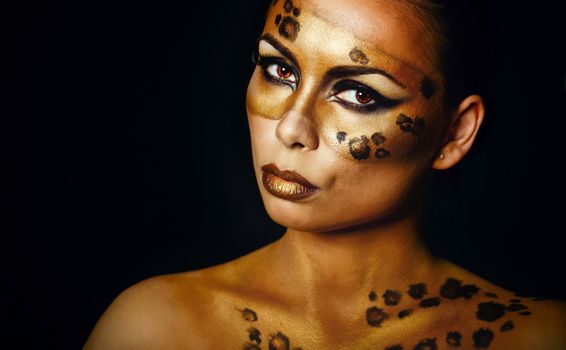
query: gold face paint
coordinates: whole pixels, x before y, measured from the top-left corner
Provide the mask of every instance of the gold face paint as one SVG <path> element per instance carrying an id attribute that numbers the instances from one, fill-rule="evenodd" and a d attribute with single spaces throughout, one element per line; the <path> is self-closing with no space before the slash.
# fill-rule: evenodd
<path id="1" fill-rule="evenodd" d="M 356 182 L 364 186 L 358 175 L 375 173 L 365 180 L 365 185 L 372 185 L 379 177 L 381 182 L 377 189 L 385 185 L 395 188 L 412 181 L 407 176 L 413 173 L 418 177 L 434 150 L 429 138 L 434 125 L 435 105 L 441 96 L 434 88 L 439 80 L 431 68 L 425 73 L 413 65 L 388 54 L 386 50 L 360 38 L 343 26 L 336 26 L 322 19 L 296 1 L 278 1 L 269 11 L 263 33 L 258 42 L 258 64 L 250 81 L 246 101 L 257 178 L 262 178 L 261 166 L 272 162 L 283 168 L 299 167 L 317 169 L 320 191 L 303 201 L 310 202 L 324 196 L 325 188 L 334 185 L 343 190 Z M 376 20 L 389 14 L 375 13 Z M 421 55 L 416 51 L 405 58 Z M 348 193 L 365 192 L 360 188 Z M 403 41 L 403 32 L 396 35 Z"/>
<path id="2" fill-rule="evenodd" d="M 305 98 L 312 107 L 310 115 L 317 126 L 327 144 L 334 145 L 344 157 L 353 158 L 348 142 L 340 143 L 337 139 L 338 132 L 344 132 L 352 138 L 371 137 L 376 131 L 386 135 L 387 144 L 383 146 L 393 157 L 416 153 L 415 147 L 421 146 L 418 141 L 428 137 L 421 137 L 422 133 L 406 133 L 397 120 L 402 115 L 421 121 L 420 128 L 425 128 L 432 117 L 433 105 L 421 92 L 424 81 L 429 94 L 432 89 L 432 82 L 424 73 L 391 57 L 371 44 L 358 39 L 345 29 L 335 27 L 301 8 L 299 3 L 280 1 L 269 11 L 263 35 L 258 42 L 259 65 L 249 86 L 248 109 L 251 113 L 272 119 L 280 119 L 288 109 L 295 107 Z M 351 88 L 329 98 L 333 87 L 339 79 L 335 79 L 327 73 L 340 67 L 367 68 L 368 74 L 362 74 L 364 70 L 343 76 L 342 80 L 352 80 L 368 87 L 379 94 L 382 100 L 374 102 L 384 104 L 388 101 L 399 101 L 396 106 L 389 108 L 379 108 L 372 112 L 355 111 L 337 103 L 340 99 L 356 104 L 370 100 L 370 95 Z M 293 18 L 299 31 L 289 36 L 289 30 L 281 29 L 287 17 Z M 299 17 L 293 15 L 293 8 L 299 8 Z M 356 141 L 353 148 L 359 149 Z M 376 73 L 372 73 L 370 68 L 374 69 Z"/>

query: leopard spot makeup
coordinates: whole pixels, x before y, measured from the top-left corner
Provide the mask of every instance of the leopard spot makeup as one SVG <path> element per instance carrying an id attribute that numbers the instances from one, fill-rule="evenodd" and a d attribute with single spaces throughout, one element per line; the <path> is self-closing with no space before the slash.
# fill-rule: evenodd
<path id="1" fill-rule="evenodd" d="M 341 131 L 336 134 L 337 141 L 341 144 L 346 140 L 347 133 L 342 131 Z"/>
<path id="2" fill-rule="evenodd" d="M 359 63 L 363 65 L 367 65 L 369 62 L 369 60 L 365 53 L 360 49 L 356 47 L 355 47 L 350 51 L 349 56 L 352 62 L 357 63 Z"/>
<path id="3" fill-rule="evenodd" d="M 289 350 L 289 346 L 290 344 L 289 339 L 287 336 L 280 332 L 270 336 L 269 346 L 269 350 Z"/>
<path id="4" fill-rule="evenodd" d="M 424 78 L 421 82 L 420 90 L 421 94 L 425 97 L 426 100 L 430 100 L 434 94 L 436 89 L 434 83 L 427 77 L 428 78 Z"/>
<path id="5" fill-rule="evenodd" d="M 282 7 L 284 14 L 278 13 L 275 17 L 275 24 L 277 27 L 279 35 L 288 40 L 292 42 L 296 40 L 301 29 L 301 23 L 295 18 L 300 16 L 301 12 L 300 8 L 295 6 L 293 0 L 285 0 Z M 274 7 L 278 1 L 274 1 L 273 3 Z"/>
<path id="6" fill-rule="evenodd" d="M 472 337 L 474 342 L 474 347 L 478 349 L 487 349 L 493 340 L 494 339 L 494 335 L 493 331 L 487 328 L 481 328 L 474 332 Z"/>
<path id="7" fill-rule="evenodd" d="M 388 314 L 383 311 L 383 310 L 379 308 L 374 306 L 375 307 L 371 307 L 366 310 L 366 318 L 368 325 L 372 326 L 373 327 L 380 327 L 384 320 L 388 318 Z"/>
<path id="8" fill-rule="evenodd" d="M 425 123 L 423 118 L 417 117 L 413 119 L 409 117 L 402 113 L 397 117 L 396 123 L 403 132 L 412 134 L 413 136 L 417 136 L 423 132 L 425 128 Z"/>
<path id="9" fill-rule="evenodd" d="M 369 141 L 366 136 L 362 135 L 363 136 L 352 138 L 349 142 L 349 147 L 350 153 L 354 159 L 359 160 L 365 160 L 369 157 L 371 150 L 369 146 Z"/>
<path id="10" fill-rule="evenodd" d="M 280 23 L 278 29 L 279 34 L 284 38 L 292 42 L 296 40 L 300 31 L 301 27 L 300 23 L 297 20 L 290 16 L 285 16 Z"/>

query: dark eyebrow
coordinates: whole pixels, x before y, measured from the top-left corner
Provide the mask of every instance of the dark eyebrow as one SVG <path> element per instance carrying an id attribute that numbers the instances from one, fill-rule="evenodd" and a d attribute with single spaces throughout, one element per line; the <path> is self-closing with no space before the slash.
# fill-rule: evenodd
<path id="1" fill-rule="evenodd" d="M 330 80 L 356 75 L 375 74 L 383 75 L 405 90 L 406 86 L 400 82 L 390 74 L 383 70 L 375 67 L 345 66 L 337 66 L 327 71 L 323 80 L 326 82 Z M 278 51 L 292 62 L 300 71 L 300 67 L 295 55 L 277 39 L 268 33 L 261 36 L 257 41 L 258 43 L 263 40 L 270 44 Z"/>
<path id="2" fill-rule="evenodd" d="M 392 76 L 392 75 L 381 69 L 373 67 L 346 66 L 339 66 L 330 69 L 325 75 L 324 80 L 325 81 L 356 75 L 375 74 L 379 74 L 384 76 L 399 86 L 404 89 L 407 87 Z"/>
<path id="3" fill-rule="evenodd" d="M 270 44 L 271 45 L 284 56 L 290 60 L 300 72 L 300 66 L 299 68 L 298 62 L 295 55 L 286 47 L 278 40 L 270 34 L 263 34 L 257 41 L 258 43 L 263 40 Z"/>

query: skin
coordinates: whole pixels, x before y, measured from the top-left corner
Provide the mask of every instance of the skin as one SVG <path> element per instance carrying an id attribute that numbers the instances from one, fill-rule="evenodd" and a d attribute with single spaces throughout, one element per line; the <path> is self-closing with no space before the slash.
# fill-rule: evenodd
<path id="1" fill-rule="evenodd" d="M 566 308 L 562 302 L 519 298 L 511 292 L 494 285 L 449 262 L 432 256 L 420 240 L 418 221 L 421 183 L 430 169 L 444 170 L 458 163 L 470 149 L 484 117 L 482 97 L 470 95 L 445 116 L 449 122 L 443 124 L 437 116 L 443 97 L 442 82 L 425 34 L 413 15 L 394 1 L 360 0 L 341 2 L 326 0 L 292 1 L 276 0 L 269 12 L 262 38 L 258 43 L 259 61 L 248 87 L 247 106 L 255 173 L 265 208 L 273 220 L 288 228 L 281 239 L 238 259 L 206 269 L 152 278 L 137 284 L 123 292 L 104 313 L 86 343 L 85 349 L 407 349 L 448 349 L 448 337 L 464 349 L 565 349 L 563 330 L 566 325 Z M 261 182 L 261 165 L 272 162 L 282 169 L 296 170 L 320 189 L 315 195 L 296 201 L 277 198 L 266 191 Z M 337 97 L 358 101 L 352 91 L 333 94 L 336 84 L 345 79 L 355 80 L 400 103 L 364 114 L 347 107 Z M 373 68 L 386 72 L 328 78 L 328 71 L 341 66 Z M 400 114 L 425 125 L 418 133 L 397 124 Z M 279 30 L 287 15 L 297 22 L 299 31 Z M 286 64 L 296 75 L 285 73 L 278 64 L 266 65 L 265 58 L 271 56 Z M 356 141 L 371 149 L 367 158 L 351 150 Z M 281 85 L 265 78 L 265 71 L 285 80 Z M 380 147 L 388 152 L 384 158 L 374 156 Z"/>

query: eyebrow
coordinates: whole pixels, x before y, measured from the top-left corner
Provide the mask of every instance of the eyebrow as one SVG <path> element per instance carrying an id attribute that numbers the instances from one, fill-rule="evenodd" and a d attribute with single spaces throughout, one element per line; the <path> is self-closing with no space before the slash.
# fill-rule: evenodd
<path id="1" fill-rule="evenodd" d="M 261 40 L 265 41 L 275 48 L 278 51 L 287 58 L 300 70 L 300 67 L 297 60 L 295 55 L 286 47 L 278 40 L 270 34 L 265 34 L 259 38 L 257 42 L 259 43 Z"/>
<path id="2" fill-rule="evenodd" d="M 405 90 L 406 86 L 400 82 L 390 74 L 383 70 L 375 67 L 344 66 L 339 66 L 330 69 L 325 75 L 324 80 L 326 81 L 334 79 L 337 79 L 349 76 L 371 74 L 379 74 L 384 76 Z"/>
<path id="3" fill-rule="evenodd" d="M 379 68 L 375 67 L 345 66 L 336 66 L 327 71 L 323 79 L 326 82 L 330 80 L 342 78 L 350 76 L 372 74 L 379 74 L 386 77 L 397 85 L 404 89 L 407 87 L 389 73 Z M 300 67 L 295 55 L 277 39 L 268 33 L 261 36 L 257 41 L 258 43 L 263 40 L 271 45 L 284 56 L 290 60 L 300 71 Z"/>

